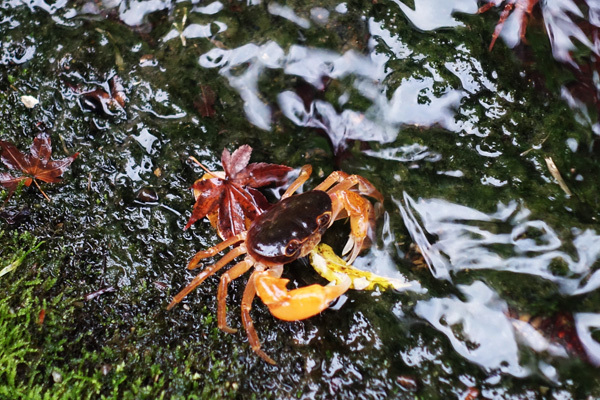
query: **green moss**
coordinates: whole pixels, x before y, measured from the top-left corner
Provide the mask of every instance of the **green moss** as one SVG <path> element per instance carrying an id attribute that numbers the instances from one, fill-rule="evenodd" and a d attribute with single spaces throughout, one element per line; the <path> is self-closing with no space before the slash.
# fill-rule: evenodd
<path id="1" fill-rule="evenodd" d="M 142 330 L 124 342 L 109 342 L 98 349 L 88 348 L 89 337 L 72 323 L 80 312 L 81 303 L 77 297 L 68 298 L 62 294 L 55 295 L 57 278 L 49 276 L 41 264 L 49 258 L 42 243 L 27 233 L 21 234 L 1 232 L 0 237 L 10 244 L 0 254 L 2 266 L 12 265 L 11 272 L 0 278 L 0 398 L 53 399 L 76 399 L 109 398 L 132 399 L 193 398 L 228 398 L 234 396 L 238 388 L 238 384 L 223 380 L 223 373 L 229 367 L 213 355 L 209 357 L 212 367 L 209 374 L 203 373 L 201 368 L 205 355 L 199 357 L 191 350 L 179 347 L 166 358 L 162 348 L 153 345 L 141 352 L 131 349 L 142 339 L 138 336 L 155 333 Z M 207 317 L 206 324 L 211 325 L 213 320 Z"/>

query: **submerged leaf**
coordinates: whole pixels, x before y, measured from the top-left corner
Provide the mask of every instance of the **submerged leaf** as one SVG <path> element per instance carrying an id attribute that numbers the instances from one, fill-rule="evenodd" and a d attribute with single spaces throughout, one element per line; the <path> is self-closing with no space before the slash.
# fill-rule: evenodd
<path id="1" fill-rule="evenodd" d="M 200 85 L 201 96 L 200 99 L 194 102 L 194 105 L 203 117 L 211 117 L 215 115 L 214 105 L 216 97 L 214 92 L 209 85 Z"/>

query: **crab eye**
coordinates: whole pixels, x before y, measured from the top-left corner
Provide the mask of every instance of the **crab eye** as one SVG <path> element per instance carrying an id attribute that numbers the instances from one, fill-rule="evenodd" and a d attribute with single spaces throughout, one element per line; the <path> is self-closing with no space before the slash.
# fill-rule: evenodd
<path id="1" fill-rule="evenodd" d="M 285 249 L 285 253 L 288 257 L 292 256 L 301 248 L 302 244 L 302 243 L 296 240 L 291 240 L 288 244 Z"/>
<path id="2" fill-rule="evenodd" d="M 317 218 L 317 223 L 321 226 L 327 225 L 329 223 L 331 216 L 331 214 L 330 213 L 326 213 L 321 215 Z"/>

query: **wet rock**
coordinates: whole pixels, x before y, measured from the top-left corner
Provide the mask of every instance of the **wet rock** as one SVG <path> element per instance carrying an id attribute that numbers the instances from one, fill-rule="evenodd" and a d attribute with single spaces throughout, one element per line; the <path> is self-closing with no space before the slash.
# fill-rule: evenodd
<path id="1" fill-rule="evenodd" d="M 7 223 L 11 225 L 15 224 L 19 224 L 31 215 L 31 211 L 28 207 L 20 210 L 14 209 L 4 209 L 0 210 L 0 218 L 4 219 Z"/>
<path id="2" fill-rule="evenodd" d="M 150 188 L 142 188 L 138 193 L 136 197 L 136 200 L 143 203 L 157 203 L 159 199 L 158 195 L 154 189 Z"/>

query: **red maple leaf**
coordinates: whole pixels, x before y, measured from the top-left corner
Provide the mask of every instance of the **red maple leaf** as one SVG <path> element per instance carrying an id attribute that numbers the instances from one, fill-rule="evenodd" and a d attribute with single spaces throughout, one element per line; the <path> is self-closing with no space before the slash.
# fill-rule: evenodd
<path id="1" fill-rule="evenodd" d="M 224 172 L 208 172 L 203 177 L 195 182 L 192 187 L 196 201 L 190 218 L 184 229 L 188 229 L 192 224 L 203 217 L 208 216 L 222 238 L 226 239 L 247 229 L 246 223 L 251 221 L 267 209 L 270 205 L 264 195 L 255 188 L 272 184 L 281 185 L 287 181 L 288 174 L 293 168 L 283 165 L 264 163 L 249 163 L 252 148 L 248 145 L 243 145 L 232 153 L 225 149 L 222 154 L 221 161 Z"/>
<path id="2" fill-rule="evenodd" d="M 25 186 L 30 186 L 33 181 L 47 200 L 51 200 L 42 190 L 37 182 L 39 180 L 49 183 L 55 183 L 60 181 L 63 173 L 80 153 L 76 153 L 69 157 L 59 160 L 50 160 L 52 150 L 50 136 L 44 132 L 37 135 L 30 149 L 30 154 L 22 154 L 12 143 L 0 140 L 1 153 L 0 154 L 0 161 L 10 169 L 20 171 L 26 175 L 16 177 L 8 173 L 4 172 L 0 173 L 0 184 L 8 189 L 9 193 L 6 202 L 11 197 L 20 182 L 24 182 Z"/>

